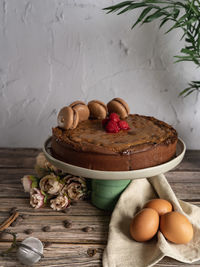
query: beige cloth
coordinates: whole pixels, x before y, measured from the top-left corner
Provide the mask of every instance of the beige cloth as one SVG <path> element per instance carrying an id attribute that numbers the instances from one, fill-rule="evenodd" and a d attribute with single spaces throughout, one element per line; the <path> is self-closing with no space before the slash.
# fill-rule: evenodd
<path id="1" fill-rule="evenodd" d="M 122 194 L 113 212 L 109 228 L 109 234 L 107 246 L 103 255 L 103 267 L 141 267 L 152 266 L 161 260 L 165 255 L 185 263 L 191 263 L 200 259 L 200 208 L 177 199 L 174 193 L 164 175 L 160 175 L 148 179 L 144 178 L 144 179 L 133 180 L 128 187 Z M 147 201 L 153 198 L 157 198 L 158 197 L 168 200 L 173 204 L 174 210 L 182 213 L 188 218 L 193 225 L 194 231 L 194 236 L 192 241 L 185 245 L 179 245 L 171 243 L 165 239 L 161 232 L 158 232 L 157 237 L 147 242 L 137 242 L 131 239 L 129 232 L 129 226 L 132 218 L 144 205 Z"/>

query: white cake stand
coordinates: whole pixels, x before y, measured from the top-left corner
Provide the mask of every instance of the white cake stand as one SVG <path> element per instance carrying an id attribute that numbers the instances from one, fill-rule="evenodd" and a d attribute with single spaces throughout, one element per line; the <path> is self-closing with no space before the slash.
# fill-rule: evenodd
<path id="1" fill-rule="evenodd" d="M 114 208 L 115 204 L 123 190 L 127 187 L 131 180 L 135 179 L 139 179 L 152 177 L 157 176 L 159 180 L 160 175 L 165 173 L 176 167 L 182 160 L 185 153 L 186 147 L 183 141 L 179 139 L 177 144 L 176 155 L 173 159 L 163 164 L 153 167 L 138 170 L 124 171 L 103 171 L 93 170 L 72 165 L 64 162 L 53 157 L 51 150 L 51 136 L 45 142 L 43 147 L 43 151 L 48 161 L 59 169 L 60 169 L 67 173 L 74 175 L 92 179 L 92 203 L 96 206 L 103 209 L 107 210 L 111 210 Z"/>

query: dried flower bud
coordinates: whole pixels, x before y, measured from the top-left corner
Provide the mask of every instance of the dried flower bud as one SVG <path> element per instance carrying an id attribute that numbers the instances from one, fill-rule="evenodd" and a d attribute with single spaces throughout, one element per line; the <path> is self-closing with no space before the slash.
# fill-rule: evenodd
<path id="1" fill-rule="evenodd" d="M 31 188 L 36 188 L 38 185 L 38 180 L 35 176 L 31 175 L 26 175 L 21 179 L 24 189 L 25 192 L 30 192 Z"/>
<path id="2" fill-rule="evenodd" d="M 36 163 L 35 170 L 37 174 L 40 178 L 45 175 L 46 175 L 51 172 L 53 172 L 57 174 L 61 172 L 60 170 L 59 170 L 49 162 L 47 160 L 43 152 L 41 152 L 41 154 L 40 152 L 36 158 Z"/>
<path id="3" fill-rule="evenodd" d="M 59 177 L 54 175 L 55 174 L 51 174 L 47 175 L 41 179 L 39 184 L 41 191 L 42 191 L 51 195 L 58 195 L 63 187 L 63 185 L 60 181 Z"/>
<path id="4" fill-rule="evenodd" d="M 37 209 L 43 206 L 44 204 L 44 199 L 45 197 L 40 190 L 36 188 L 32 188 L 30 192 L 30 205 L 36 209 Z"/>
<path id="5" fill-rule="evenodd" d="M 50 203 L 50 205 L 53 210 L 55 210 L 59 211 L 65 209 L 69 204 L 69 200 L 67 196 L 65 195 L 60 195 L 55 198 L 50 200 L 51 205 Z"/>
<path id="6" fill-rule="evenodd" d="M 62 188 L 62 193 L 64 193 L 68 195 L 71 200 L 78 200 L 84 198 L 87 192 L 87 189 L 85 179 L 80 177 L 72 176 L 67 176 L 63 178 L 65 185 L 63 189 Z"/>

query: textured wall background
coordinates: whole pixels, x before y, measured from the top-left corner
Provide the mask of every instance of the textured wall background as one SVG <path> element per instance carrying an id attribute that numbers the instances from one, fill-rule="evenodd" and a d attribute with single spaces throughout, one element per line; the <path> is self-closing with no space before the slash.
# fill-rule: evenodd
<path id="1" fill-rule="evenodd" d="M 40 147 L 47 136 L 51 134 L 51 127 L 56 125 L 56 115 L 60 108 L 78 99 L 85 101 L 97 99 L 107 102 L 114 97 L 123 97 L 130 105 L 132 113 L 136 113 L 154 116 L 171 124 L 178 130 L 179 134 L 186 142 L 188 148 L 200 149 L 199 135 L 200 131 L 200 101 L 196 93 L 184 99 L 178 97 L 178 93 L 187 86 L 188 81 L 198 79 L 199 73 L 193 64 L 185 63 L 173 64 L 173 57 L 181 47 L 180 37 L 181 31 L 173 32 L 167 35 L 163 34 L 166 29 L 158 30 L 158 25 L 155 23 L 139 27 L 131 31 L 131 26 L 137 14 L 130 13 L 119 16 L 114 14 L 106 15 L 102 8 L 120 1 L 94 0 L 0 0 L 0 146 L 23 147 Z"/>

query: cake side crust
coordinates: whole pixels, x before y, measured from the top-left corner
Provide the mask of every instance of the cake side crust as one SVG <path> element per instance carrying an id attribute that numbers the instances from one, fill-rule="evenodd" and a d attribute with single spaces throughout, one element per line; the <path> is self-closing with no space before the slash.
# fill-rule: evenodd
<path id="1" fill-rule="evenodd" d="M 87 152 L 80 151 L 78 152 L 72 149 L 67 148 L 63 146 L 62 142 L 58 142 L 55 137 L 52 137 L 52 152 L 54 157 L 67 163 L 73 165 L 90 169 L 106 171 L 123 171 L 136 170 L 155 166 L 166 162 L 172 159 L 175 155 L 176 151 L 176 147 L 177 141 L 171 144 L 165 145 L 167 144 L 161 144 L 156 146 L 152 146 L 148 150 L 140 152 L 125 155 L 119 154 L 107 154 Z"/>

